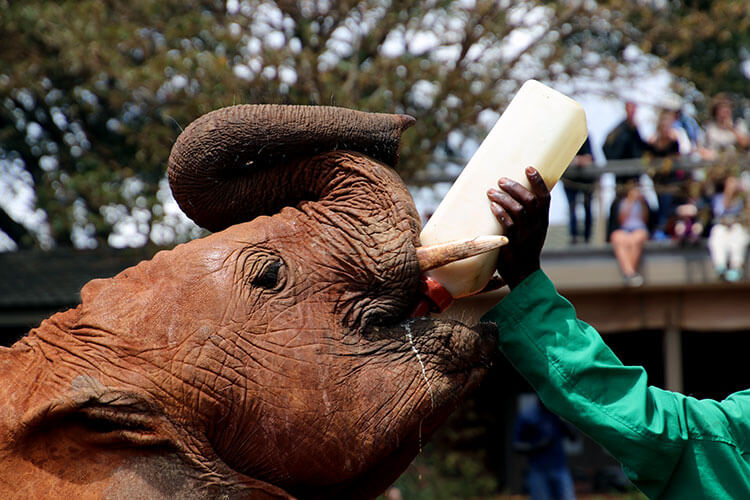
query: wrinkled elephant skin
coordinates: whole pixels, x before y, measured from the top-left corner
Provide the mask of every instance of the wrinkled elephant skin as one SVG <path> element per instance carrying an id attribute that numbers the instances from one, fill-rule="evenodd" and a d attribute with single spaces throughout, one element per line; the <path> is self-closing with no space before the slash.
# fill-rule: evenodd
<path id="1" fill-rule="evenodd" d="M 415 256 L 420 222 L 410 197 L 394 170 L 400 133 L 412 122 L 404 116 L 370 114 L 338 109 L 240 106 L 217 111 L 195 122 L 180 137 L 170 160 L 170 180 L 177 201 L 192 218 L 215 233 L 159 254 L 109 279 L 91 281 L 82 289 L 80 306 L 49 318 L 12 347 L 0 349 L 0 399 L 0 498 L 374 498 L 402 473 L 428 437 L 484 375 L 494 353 L 494 326 L 424 318 L 410 319 L 420 272 Z"/>

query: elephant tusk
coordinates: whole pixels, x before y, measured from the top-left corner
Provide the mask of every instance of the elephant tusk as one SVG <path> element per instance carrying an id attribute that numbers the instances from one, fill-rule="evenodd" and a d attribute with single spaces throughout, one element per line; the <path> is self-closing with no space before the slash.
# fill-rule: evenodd
<path id="1" fill-rule="evenodd" d="M 478 237 L 419 247 L 416 249 L 420 270 L 424 272 L 456 261 L 474 256 L 494 250 L 508 243 L 508 239 L 504 236 L 488 235 Z"/>

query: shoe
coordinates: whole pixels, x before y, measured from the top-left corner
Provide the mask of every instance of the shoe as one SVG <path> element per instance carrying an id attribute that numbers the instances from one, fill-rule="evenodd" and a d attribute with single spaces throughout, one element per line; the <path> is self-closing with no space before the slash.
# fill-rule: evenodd
<path id="1" fill-rule="evenodd" d="M 662 241 L 670 239 L 669 238 L 669 236 L 662 230 L 656 230 L 653 234 L 651 239 L 658 241 Z"/>
<path id="2" fill-rule="evenodd" d="M 724 273 L 724 277 L 726 281 L 731 282 L 736 282 L 741 280 L 743 275 L 742 271 L 737 269 L 729 269 Z"/>
<path id="3" fill-rule="evenodd" d="M 636 272 L 632 274 L 625 277 L 625 286 L 636 288 L 641 286 L 644 284 L 644 280 L 643 276 Z"/>

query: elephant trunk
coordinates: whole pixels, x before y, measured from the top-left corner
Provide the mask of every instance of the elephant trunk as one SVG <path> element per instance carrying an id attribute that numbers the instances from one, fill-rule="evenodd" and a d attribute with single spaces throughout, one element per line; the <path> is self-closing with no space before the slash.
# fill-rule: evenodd
<path id="1" fill-rule="evenodd" d="M 336 107 L 257 105 L 240 105 L 216 110 L 195 120 L 177 139 L 169 159 L 168 177 L 174 197 L 184 212 L 199 225 L 215 232 L 261 215 L 268 215 L 304 200 L 315 201 L 321 197 L 322 183 L 296 172 L 285 178 L 270 172 L 274 167 L 291 164 L 296 160 L 309 159 L 320 153 L 338 150 L 347 150 L 362 153 L 393 167 L 398 162 L 398 148 L 402 132 L 415 122 L 411 116 L 364 112 Z"/>

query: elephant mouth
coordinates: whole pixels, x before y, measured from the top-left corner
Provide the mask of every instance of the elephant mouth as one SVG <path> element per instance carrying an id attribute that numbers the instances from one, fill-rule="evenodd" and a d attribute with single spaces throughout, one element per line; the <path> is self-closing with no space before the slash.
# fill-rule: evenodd
<path id="1" fill-rule="evenodd" d="M 493 362 L 497 348 L 497 331 L 495 325 L 491 323 L 483 322 L 470 326 L 455 320 L 424 318 L 414 318 L 403 323 L 404 329 L 412 334 L 409 338 L 411 348 L 436 360 L 435 368 L 445 374 L 465 373 L 472 370 L 489 368 Z"/>
<path id="2" fill-rule="evenodd" d="M 471 375 L 476 371 L 480 378 L 493 363 L 498 352 L 497 326 L 493 323 L 480 321 L 483 314 L 500 300 L 496 289 L 455 301 L 444 313 L 435 314 L 418 313 L 423 302 L 424 287 L 420 286 L 419 291 L 415 290 L 405 296 L 418 297 L 410 302 L 406 300 L 394 301 L 384 307 L 383 302 L 377 302 L 378 307 L 368 308 L 361 318 L 360 329 L 362 336 L 375 349 L 383 349 L 382 340 L 389 346 L 384 350 L 410 355 L 416 355 L 424 371 L 428 368 L 448 376 Z M 425 360 L 429 360 L 429 368 L 424 366 Z"/>
<path id="3" fill-rule="evenodd" d="M 417 247 L 416 256 L 421 276 L 417 302 L 412 311 L 412 317 L 401 321 L 399 326 L 406 331 L 411 347 L 417 352 L 417 346 L 442 360 L 439 366 L 443 372 L 465 372 L 474 368 L 489 368 L 497 351 L 497 327 L 492 323 L 480 321 L 481 316 L 500 298 L 496 295 L 498 279 L 493 278 L 482 291 L 472 296 L 454 301 L 449 291 L 427 275 L 427 271 L 464 259 L 496 250 L 509 242 L 505 236 L 489 235 Z M 444 312 L 427 317 L 428 311 L 437 309 Z"/>
<path id="4" fill-rule="evenodd" d="M 483 371 L 487 369 L 493 364 L 497 351 L 497 329 L 494 323 L 480 322 L 470 326 L 457 320 L 421 317 L 405 319 L 397 323 L 386 326 L 371 326 L 364 332 L 364 337 L 373 342 L 384 341 L 394 347 L 396 351 L 416 356 L 425 369 L 429 371 L 437 371 L 446 376 L 469 373 L 476 370 Z"/>

